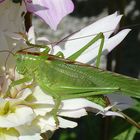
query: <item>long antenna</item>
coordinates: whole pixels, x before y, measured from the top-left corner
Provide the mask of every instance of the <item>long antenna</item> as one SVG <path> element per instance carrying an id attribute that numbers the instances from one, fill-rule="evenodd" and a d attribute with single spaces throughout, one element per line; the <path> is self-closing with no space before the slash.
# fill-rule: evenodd
<path id="1" fill-rule="evenodd" d="M 22 51 L 34 48 L 44 48 L 48 46 L 46 45 L 52 45 L 52 47 L 61 43 L 62 43 L 75 40 L 80 39 L 81 39 L 94 36 L 98 34 L 100 32 L 97 33 L 83 36 L 77 37 L 70 39 L 68 38 L 70 37 L 74 34 L 80 31 L 81 29 L 78 30 L 66 36 L 62 39 L 61 39 L 58 41 L 50 42 L 44 45 L 40 44 L 41 45 L 37 44 L 33 44 L 28 41 L 26 41 L 26 44 L 30 46 L 31 47 L 21 49 Z M 130 28 L 139 27 L 140 25 L 140 24 L 132 24 L 134 25 L 130 25 L 122 27 L 117 31 L 119 31 L 126 28 Z M 26 35 L 25 37 L 23 33 L 16 33 L 22 35 L 25 40 L 26 40 Z M 105 33 L 110 32 L 115 30 L 109 30 L 107 31 L 102 32 Z M 1 52 L 9 52 L 9 50 L 2 50 L 4 51 L 0 51 Z"/>
<path id="2" fill-rule="evenodd" d="M 14 57 L 15 55 L 12 51 L 8 50 L 0 50 L 0 52 L 5 53 L 6 52 L 13 55 Z"/>
<path id="3" fill-rule="evenodd" d="M 7 55 L 6 60 L 4 64 L 5 66 L 5 74 L 7 70 L 7 65 L 8 59 L 11 53 L 12 56 L 16 56 L 15 55 L 11 50 L 0 50 L 0 52 L 4 53 L 8 53 L 8 57 Z M 13 49 L 14 51 L 14 48 Z"/>
<path id="4" fill-rule="evenodd" d="M 74 32 L 69 35 L 65 36 L 62 40 L 61 38 L 60 41 L 52 42 L 46 45 L 57 45 L 63 42 L 71 41 L 79 39 L 81 39 L 93 36 L 97 35 L 99 32 L 95 34 L 92 34 L 84 36 L 74 38 L 70 39 L 67 39 L 70 37 L 74 34 L 80 31 L 82 29 L 80 29 Z M 118 31 L 128 28 L 132 28 L 139 27 L 140 25 L 140 24 L 134 24 L 132 25 L 124 26 L 120 28 L 119 29 Z M 105 33 L 110 32 L 115 30 L 109 30 L 107 31 L 102 32 Z"/>

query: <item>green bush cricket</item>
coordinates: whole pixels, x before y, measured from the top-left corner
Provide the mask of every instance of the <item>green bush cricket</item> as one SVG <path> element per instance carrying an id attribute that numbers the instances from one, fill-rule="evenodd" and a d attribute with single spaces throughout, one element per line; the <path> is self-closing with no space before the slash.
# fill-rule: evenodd
<path id="1" fill-rule="evenodd" d="M 105 94 L 110 94 L 114 92 L 119 91 L 123 93 L 124 95 L 128 95 L 135 98 L 140 98 L 140 80 L 132 78 L 118 74 L 106 71 L 99 69 L 100 58 L 104 42 L 104 37 L 102 33 L 100 33 L 94 38 L 86 45 L 77 52 L 72 55 L 67 59 L 62 58 L 58 57 L 58 55 L 62 56 L 62 53 L 58 53 L 57 55 L 52 55 L 48 54 L 49 49 L 41 53 L 33 52 L 29 52 L 21 50 L 16 53 L 16 68 L 18 73 L 24 75 L 24 78 L 16 81 L 13 81 L 9 88 L 8 92 L 11 87 L 21 84 L 28 81 L 34 80 L 41 88 L 45 92 L 49 94 L 54 98 L 55 102 L 55 107 L 51 112 L 53 115 L 57 125 L 59 124 L 57 117 L 57 112 L 61 104 L 61 100 L 74 98 L 95 96 L 97 95 L 101 96 Z M 99 39 L 101 39 L 101 42 L 97 59 L 96 64 L 96 68 L 89 65 L 80 63 L 75 61 L 76 58 L 89 47 Z M 35 46 L 34 44 L 30 44 L 28 45 Z M 134 124 L 138 127 L 140 125 Z"/>

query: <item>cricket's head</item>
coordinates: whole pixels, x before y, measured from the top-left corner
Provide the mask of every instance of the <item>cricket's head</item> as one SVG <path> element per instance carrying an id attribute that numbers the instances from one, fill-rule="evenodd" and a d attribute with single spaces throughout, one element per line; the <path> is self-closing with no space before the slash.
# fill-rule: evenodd
<path id="1" fill-rule="evenodd" d="M 33 70 L 38 66 L 37 61 L 38 63 L 36 56 L 31 55 L 27 54 L 17 53 L 16 56 L 16 69 L 18 73 L 23 75 L 31 73 L 29 74 L 32 74 Z"/>
<path id="2" fill-rule="evenodd" d="M 16 68 L 17 72 L 23 75 L 24 75 L 28 72 L 27 68 L 26 61 L 24 58 L 24 56 L 20 54 L 16 54 Z"/>

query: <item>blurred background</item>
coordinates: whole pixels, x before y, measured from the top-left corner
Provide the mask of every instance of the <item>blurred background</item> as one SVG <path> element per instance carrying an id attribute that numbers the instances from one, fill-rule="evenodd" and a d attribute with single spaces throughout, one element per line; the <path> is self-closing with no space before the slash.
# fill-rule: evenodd
<path id="1" fill-rule="evenodd" d="M 116 11 L 119 13 L 124 15 L 120 25 L 120 29 L 131 28 L 132 30 L 122 43 L 114 50 L 107 56 L 107 62 L 106 69 L 113 71 L 133 77 L 140 78 L 140 0 L 73 0 L 75 7 L 75 11 L 69 16 L 64 18 L 60 24 L 57 31 L 55 32 L 49 29 L 42 21 L 38 20 L 34 17 L 33 24 L 38 27 L 36 31 L 39 36 L 43 35 L 47 35 L 50 41 L 57 41 L 61 39 L 67 35 L 79 29 L 81 29 L 87 25 L 103 17 Z M 79 124 L 77 128 L 71 129 L 60 129 L 55 132 L 51 139 L 52 140 L 140 140 L 140 131 L 136 128 L 132 126 L 125 121 L 119 118 L 114 118 L 108 117 L 102 118 L 102 116 L 96 116 L 92 113 L 89 115 L 76 120 Z M 128 109 L 124 112 L 138 122 L 140 122 L 140 102 L 138 102 L 136 106 L 130 109 Z M 116 66 L 112 68 L 112 62 L 115 61 Z"/>

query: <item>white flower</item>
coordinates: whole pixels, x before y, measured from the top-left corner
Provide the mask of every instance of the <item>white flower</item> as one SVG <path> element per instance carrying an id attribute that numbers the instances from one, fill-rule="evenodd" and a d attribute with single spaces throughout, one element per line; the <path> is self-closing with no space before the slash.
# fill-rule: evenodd
<path id="1" fill-rule="evenodd" d="M 105 38 L 105 42 L 103 48 L 103 54 L 106 55 L 120 43 L 126 36 L 130 31 L 130 29 L 125 29 L 121 31 L 115 35 L 111 37 L 110 36 L 116 29 L 121 19 L 122 15 L 117 15 L 117 12 L 113 14 L 103 18 L 84 28 L 67 39 L 71 41 L 67 41 L 64 46 L 54 46 L 52 52 L 54 54 L 55 54 L 59 51 L 62 51 L 64 54 L 65 58 L 69 57 L 72 54 L 76 52 L 94 38 L 97 34 L 101 32 L 103 33 Z M 83 63 L 87 63 L 94 64 L 95 62 L 96 56 L 97 58 L 100 42 L 102 40 L 98 40 L 97 42 L 92 45 L 75 60 Z M 78 38 L 80 39 L 75 39 Z M 80 38 L 81 36 L 81 40 Z"/>
<path id="2" fill-rule="evenodd" d="M 0 104 L 0 130 L 1 134 L 0 138 L 4 137 L 8 140 L 10 140 L 7 138 L 16 139 L 14 140 L 33 139 L 39 140 L 42 138 L 39 134 L 44 133 L 49 130 L 54 131 L 59 128 L 72 128 L 77 126 L 77 123 L 63 118 L 63 116 L 70 118 L 79 118 L 83 116 L 87 115 L 86 108 L 90 108 L 94 110 L 94 112 L 99 112 L 100 114 L 107 115 L 114 115 L 122 117 L 124 117 L 118 113 L 113 112 L 111 111 L 105 110 L 102 106 L 92 102 L 85 99 L 79 98 L 75 99 L 63 100 L 57 114 L 58 116 L 59 124 L 57 127 L 53 115 L 49 112 L 54 108 L 55 104 L 53 98 L 45 93 L 37 86 L 33 88 L 28 88 L 29 83 L 24 83 L 20 85 L 13 87 L 7 95 L 5 96 L 8 86 L 11 83 L 10 78 L 11 76 L 13 79 L 12 73 L 9 72 L 9 80 L 2 80 L 6 82 L 7 83 L 2 84 L 3 85 L 7 84 L 7 86 L 1 86 L 0 99 L 1 103 Z M 14 80 L 22 78 L 16 72 L 15 74 L 17 75 L 14 75 Z M 106 114 L 109 113 L 110 112 L 110 114 Z M 5 78 L 8 76 L 4 77 Z"/>
<path id="3" fill-rule="evenodd" d="M 72 99 L 64 100 L 61 102 L 61 106 L 58 111 L 57 116 L 58 114 L 59 126 L 56 126 L 56 122 L 55 122 L 54 118 L 50 112 L 54 107 L 55 105 L 53 98 L 45 93 L 39 88 L 41 87 L 35 87 L 35 88 L 32 95 L 30 95 L 29 102 L 33 104 L 32 108 L 34 108 L 34 111 L 38 117 L 37 120 L 39 121 L 37 122 L 41 128 L 41 132 L 43 133 L 49 130 L 53 131 L 57 129 L 59 128 L 57 127 L 64 128 L 72 128 L 77 126 L 77 123 L 72 121 L 67 120 L 69 119 L 65 119 L 62 117 L 75 118 L 79 118 L 83 116 L 87 115 L 86 108 L 90 108 L 94 110 L 94 112 L 98 112 L 101 114 L 109 116 L 112 115 L 123 117 L 122 115 L 118 113 L 114 113 L 111 111 L 108 111 L 107 108 L 104 112 L 104 107 L 102 107 L 102 106 L 87 100 L 82 98 L 78 98 Z M 27 99 L 26 101 L 28 101 Z M 108 113 L 110 112 L 110 114 Z"/>
<path id="4" fill-rule="evenodd" d="M 41 127 L 37 125 L 36 120 L 37 116 L 38 117 L 34 111 L 33 105 L 31 101 L 27 102 L 26 100 L 32 93 L 32 91 L 28 88 L 24 88 L 28 85 L 26 84 L 22 84 L 12 88 L 8 94 L 7 91 L 7 90 L 11 82 L 11 78 L 15 80 L 22 78 L 16 72 L 15 74 L 17 75 L 12 75 L 13 73 L 13 71 L 9 71 L 9 74 L 5 76 L 3 76 L 3 82 L 5 82 L 1 84 L 0 97 L 0 134 L 1 132 L 0 139 L 6 138 L 5 139 L 5 140 L 14 139 L 12 140 L 34 139 L 39 140 L 43 137 L 40 136 L 41 131 Z"/>

